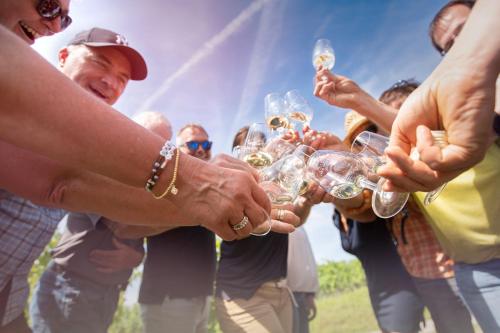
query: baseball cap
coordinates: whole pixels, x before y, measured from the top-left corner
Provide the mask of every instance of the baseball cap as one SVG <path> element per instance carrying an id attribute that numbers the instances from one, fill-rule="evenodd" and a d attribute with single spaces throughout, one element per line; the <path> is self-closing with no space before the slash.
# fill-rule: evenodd
<path id="1" fill-rule="evenodd" d="M 131 65 L 131 80 L 142 80 L 146 78 L 147 74 L 147 66 L 145 61 L 139 52 L 129 46 L 126 38 L 122 35 L 109 30 L 95 27 L 89 30 L 83 31 L 75 35 L 75 36 L 67 45 L 84 45 L 92 47 L 114 47 L 127 57 Z"/>

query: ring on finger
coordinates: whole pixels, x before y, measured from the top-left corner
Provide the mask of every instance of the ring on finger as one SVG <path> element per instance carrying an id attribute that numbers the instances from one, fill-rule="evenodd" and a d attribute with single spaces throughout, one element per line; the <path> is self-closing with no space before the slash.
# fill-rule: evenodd
<path id="1" fill-rule="evenodd" d="M 281 221 L 283 220 L 285 212 L 283 211 L 285 210 L 279 209 L 277 211 L 277 219 Z"/>
<path id="2" fill-rule="evenodd" d="M 236 231 L 240 230 L 244 228 L 248 225 L 249 221 L 248 217 L 244 215 L 244 216 L 240 222 L 236 224 L 231 226 L 234 231 Z"/>

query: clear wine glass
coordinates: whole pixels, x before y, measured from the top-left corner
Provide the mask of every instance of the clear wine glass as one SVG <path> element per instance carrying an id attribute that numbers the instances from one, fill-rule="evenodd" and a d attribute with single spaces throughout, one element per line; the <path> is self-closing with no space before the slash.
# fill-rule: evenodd
<path id="1" fill-rule="evenodd" d="M 448 140 L 447 136 L 446 131 L 440 130 L 433 130 L 435 131 L 431 131 L 431 136 L 432 134 L 434 144 L 438 146 L 438 147 L 442 149 L 448 145 Z M 429 192 L 427 192 L 425 196 L 423 201 L 424 205 L 428 205 L 434 201 L 441 193 L 444 189 L 447 183 L 443 184 L 437 188 Z"/>
<path id="2" fill-rule="evenodd" d="M 254 228 L 250 234 L 254 236 L 264 236 L 268 234 L 271 230 L 273 224 L 273 220 L 271 219 L 269 215 L 266 215 L 266 221 L 258 226 Z"/>
<path id="3" fill-rule="evenodd" d="M 311 121 L 313 117 L 313 109 L 309 105 L 304 97 L 300 93 L 298 90 L 290 90 L 285 95 L 285 103 L 287 110 L 286 115 L 290 123 L 290 128 L 301 132 L 305 126 L 309 126 Z"/>
<path id="4" fill-rule="evenodd" d="M 276 161 L 294 152 L 297 147 L 293 144 L 285 140 L 278 136 L 271 138 L 263 149 L 263 151 L 271 156 L 273 161 Z"/>
<path id="5" fill-rule="evenodd" d="M 386 179 L 380 178 L 377 182 L 371 181 L 368 177 L 371 173 L 369 169 L 357 154 L 351 152 L 328 150 L 316 151 L 309 160 L 307 170 L 307 178 L 312 179 L 331 195 L 341 199 L 349 199 L 355 197 L 361 193 L 364 188 L 369 189 L 373 191 L 372 202 L 372 207 L 376 215 L 382 218 L 388 218 L 393 216 L 400 212 L 408 200 L 409 193 L 387 192 L 382 189 Z"/>
<path id="6" fill-rule="evenodd" d="M 299 146 L 292 154 L 286 156 L 272 164 L 270 167 L 262 169 L 259 173 L 260 177 L 259 184 L 264 190 L 273 204 L 279 205 L 292 203 L 298 195 L 303 185 L 308 156 L 306 153 L 306 149 Z"/>
<path id="7" fill-rule="evenodd" d="M 321 66 L 329 70 L 332 70 L 335 64 L 335 53 L 330 41 L 327 39 L 320 39 L 316 41 L 313 51 L 312 60 L 313 65 L 316 70 Z"/>
<path id="8" fill-rule="evenodd" d="M 243 145 L 235 148 L 234 153 L 237 158 L 246 162 L 254 168 L 259 169 L 269 166 L 273 160 L 272 156 L 264 150 L 270 138 L 269 128 L 263 123 L 252 123 L 250 126 Z"/>
<path id="9" fill-rule="evenodd" d="M 368 179 L 377 181 L 379 177 L 377 174 L 377 169 L 382 165 L 386 164 L 387 160 L 385 154 L 385 150 L 389 144 L 389 138 L 379 134 L 367 131 L 362 131 L 353 141 L 351 147 L 351 152 L 356 153 L 368 168 L 371 174 Z"/>
<path id="10" fill-rule="evenodd" d="M 265 96 L 265 115 L 266 123 L 269 129 L 273 130 L 273 133 L 277 132 L 280 134 L 285 132 L 289 127 L 289 121 L 286 115 L 286 107 L 284 99 L 279 94 L 275 93 L 271 93 Z"/>

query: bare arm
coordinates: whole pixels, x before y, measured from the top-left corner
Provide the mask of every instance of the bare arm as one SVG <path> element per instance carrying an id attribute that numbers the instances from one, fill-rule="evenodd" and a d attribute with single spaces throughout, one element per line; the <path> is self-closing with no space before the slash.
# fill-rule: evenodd
<path id="1" fill-rule="evenodd" d="M 329 104 L 339 107 L 354 110 L 367 118 L 376 124 L 388 134 L 398 111 L 392 107 L 384 104 L 375 99 L 360 87 L 357 83 L 350 79 L 339 75 L 335 75 L 326 69 L 322 69 L 316 73 L 315 80 L 316 83 L 314 91 L 315 95 Z"/>
<path id="2" fill-rule="evenodd" d="M 153 163 L 165 140 L 130 120 L 91 95 L 60 73 L 12 33 L 0 26 L 0 44 L 9 46 L 0 48 L 0 139 L 44 156 L 77 169 L 87 170 L 113 179 L 122 183 L 142 189 L 149 175 Z M 205 226 L 225 239 L 233 239 L 238 236 L 248 234 L 254 226 L 262 224 L 270 211 L 269 199 L 253 178 L 241 171 L 224 168 L 181 154 L 176 185 L 180 193 L 161 201 L 166 205 L 168 201 L 192 221 L 202 221 Z M 249 226 L 236 232 L 230 226 L 240 222 L 244 215 L 248 215 L 250 222 Z M 162 176 L 155 190 L 159 194 L 168 186 L 171 176 Z M 163 175 L 173 175 L 173 163 L 168 163 Z"/>
<path id="3" fill-rule="evenodd" d="M 397 189 L 409 191 L 429 191 L 450 180 L 482 160 L 494 137 L 492 127 L 494 114 L 495 94 L 495 85 L 500 69 L 500 40 L 494 31 L 500 31 L 500 2 L 496 0 L 478 0 L 455 43 L 443 60 L 424 83 L 412 93 L 402 106 L 392 127 L 390 147 L 386 152 L 394 164 L 380 169 L 380 175 L 390 179 L 390 184 L 385 190 Z M 434 146 L 429 130 L 443 129 L 447 131 L 449 145 L 442 150 Z M 420 161 L 412 161 L 409 157 L 411 148 L 416 146 L 420 155 Z"/>
<path id="4" fill-rule="evenodd" d="M 171 226 L 172 225 L 189 225 L 193 223 L 183 215 L 179 211 L 173 204 L 166 200 L 156 200 L 148 193 L 142 189 L 129 186 L 100 175 L 68 167 L 27 150 L 0 141 L 0 158 L 3 162 L 0 171 L 0 187 L 41 205 L 61 208 L 73 211 L 95 213 L 126 224 Z"/>

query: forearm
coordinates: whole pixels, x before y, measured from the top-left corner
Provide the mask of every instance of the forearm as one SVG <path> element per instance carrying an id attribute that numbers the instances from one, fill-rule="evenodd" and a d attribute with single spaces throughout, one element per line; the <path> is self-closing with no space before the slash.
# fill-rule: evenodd
<path id="1" fill-rule="evenodd" d="M 82 172 L 79 176 L 67 182 L 60 204 L 63 208 L 74 211 L 90 212 L 105 216 L 111 220 L 130 225 L 145 226 L 164 226 L 193 225 L 191 221 L 187 221 L 184 216 L 170 201 L 165 199 L 157 200 L 153 198 L 151 194 L 140 188 L 135 188 L 115 181 L 109 178 L 99 175 L 87 172 Z"/>
<path id="2" fill-rule="evenodd" d="M 105 221 L 107 226 L 110 228 L 115 236 L 122 239 L 137 239 L 150 236 L 159 234 L 172 229 L 175 227 L 154 227 L 144 226 L 126 225 L 122 223 L 111 221 L 107 219 Z"/>
<path id="3" fill-rule="evenodd" d="M 463 60 L 470 64 L 471 68 L 481 71 L 492 82 L 496 81 L 500 70 L 500 40 L 496 32 L 500 31 L 500 1 L 496 0 L 478 0 L 473 9 L 454 45 L 445 57 L 445 61 L 448 59 L 454 59 Z"/>
<path id="4" fill-rule="evenodd" d="M 158 155 L 164 140 L 130 120 L 91 95 L 55 69 L 15 35 L 0 27 L 0 43 L 9 46 L 0 48 L 0 138 L 16 145 L 33 151 L 57 161 L 79 168 L 86 169 L 115 179 L 133 186 L 143 186 L 149 174 L 153 161 Z"/>
<path id="5" fill-rule="evenodd" d="M 354 110 L 367 118 L 374 123 L 386 133 L 390 133 L 392 125 L 395 119 L 397 114 L 397 110 L 375 99 L 366 92 L 362 90 L 359 94 Z"/>

